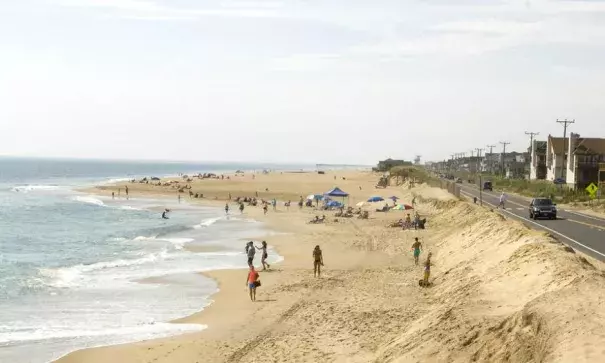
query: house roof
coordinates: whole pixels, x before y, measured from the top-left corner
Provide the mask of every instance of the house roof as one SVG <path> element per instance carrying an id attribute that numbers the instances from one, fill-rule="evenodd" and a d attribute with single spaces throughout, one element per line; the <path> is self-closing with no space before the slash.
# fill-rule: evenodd
<path id="1" fill-rule="evenodd" d="M 561 154 L 564 152 L 565 146 L 565 138 L 559 137 L 553 137 L 549 135 L 548 139 L 548 143 L 551 145 L 553 150 L 555 154 Z"/>
<path id="2" fill-rule="evenodd" d="M 605 154 L 605 138 L 579 138 L 577 145 L 574 150 L 574 154 Z"/>

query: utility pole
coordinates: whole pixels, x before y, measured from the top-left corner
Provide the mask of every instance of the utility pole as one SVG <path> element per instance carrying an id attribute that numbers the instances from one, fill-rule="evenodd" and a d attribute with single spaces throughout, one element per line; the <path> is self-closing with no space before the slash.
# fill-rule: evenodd
<path id="1" fill-rule="evenodd" d="M 480 173 L 481 157 L 481 152 L 484 150 L 481 148 L 475 148 L 475 151 L 477 151 L 477 169 L 476 169 L 478 173 Z"/>
<path id="2" fill-rule="evenodd" d="M 505 168 L 504 164 L 505 158 L 506 149 L 506 145 L 510 144 L 510 142 L 501 142 L 499 143 L 503 145 L 503 151 L 501 161 L 502 177 L 504 177 L 505 173 Z"/>
<path id="3" fill-rule="evenodd" d="M 563 124 L 564 130 L 563 139 L 564 137 L 564 142 L 563 161 L 563 165 L 562 176 L 561 174 L 562 179 L 566 181 L 566 174 L 568 161 L 567 160 L 567 141 L 566 137 L 567 125 L 575 123 L 575 119 L 573 120 L 561 120 L 557 119 L 556 122 L 562 124 Z"/>
<path id="4" fill-rule="evenodd" d="M 528 135 L 530 135 L 530 154 L 533 147 L 533 140 L 534 136 L 536 136 L 540 134 L 537 132 L 527 132 L 526 130 L 525 134 Z"/>
<path id="5" fill-rule="evenodd" d="M 489 156 L 489 160 L 488 165 L 489 163 L 489 168 L 490 174 L 493 174 L 493 160 L 492 162 L 493 148 L 497 147 L 495 146 L 497 145 L 487 145 L 486 147 L 490 149 Z"/>

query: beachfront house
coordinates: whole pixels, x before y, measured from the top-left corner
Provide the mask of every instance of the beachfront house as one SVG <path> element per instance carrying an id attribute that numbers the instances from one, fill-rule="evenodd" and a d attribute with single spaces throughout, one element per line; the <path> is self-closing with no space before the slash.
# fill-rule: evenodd
<path id="1" fill-rule="evenodd" d="M 547 141 L 534 140 L 530 149 L 530 180 L 541 180 L 546 179 L 547 170 L 546 163 L 546 159 Z"/>
<path id="2" fill-rule="evenodd" d="M 568 146 L 569 163 L 566 172 L 567 175 L 566 180 L 569 187 L 576 189 L 584 189 L 591 183 L 597 184 L 599 177 L 599 163 L 605 163 L 605 138 L 584 138 L 575 133 L 571 133 L 566 146 Z"/>
<path id="3" fill-rule="evenodd" d="M 552 181 L 556 179 L 563 178 L 566 167 L 566 155 L 564 155 L 565 145 L 565 139 L 561 137 L 554 137 L 549 135 L 547 140 L 546 157 L 546 179 Z"/>
<path id="4" fill-rule="evenodd" d="M 483 172 L 490 172 L 490 173 L 499 171 L 500 169 L 500 162 L 501 154 L 497 153 L 488 153 L 481 159 L 480 170 Z"/>
<path id="5" fill-rule="evenodd" d="M 527 153 L 512 152 L 506 154 L 503 159 L 504 159 L 504 163 L 505 177 L 513 179 L 526 179 L 529 175 L 528 164 L 529 154 Z"/>

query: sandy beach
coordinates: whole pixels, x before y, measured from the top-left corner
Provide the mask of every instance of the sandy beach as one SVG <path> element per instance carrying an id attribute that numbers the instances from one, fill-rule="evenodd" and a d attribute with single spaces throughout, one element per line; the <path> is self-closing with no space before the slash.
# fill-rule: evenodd
<path id="1" fill-rule="evenodd" d="M 262 207 L 246 207 L 244 214 L 281 233 L 267 236 L 249 236 L 254 240 L 265 239 L 285 260 L 260 273 L 261 284 L 255 303 L 249 300 L 245 284 L 246 266 L 242 259 L 242 270 L 214 271 L 206 274 L 218 281 L 220 291 L 212 297 L 213 303 L 202 311 L 174 322 L 208 325 L 202 332 L 130 344 L 89 349 L 74 352 L 56 361 L 61 363 L 142 362 L 401 362 L 595 362 L 605 360 L 605 265 L 565 246 L 547 234 L 531 230 L 518 222 L 508 220 L 491 210 L 456 199 L 445 191 L 423 185 L 411 187 L 407 184 L 380 189 L 374 189 L 378 176 L 369 172 L 284 173 L 229 175 L 230 180 L 208 179 L 190 181 L 192 193 L 204 193 L 204 199 L 190 198 L 188 193 L 180 194 L 185 201 L 223 206 L 230 193 L 232 197 L 245 196 L 279 200 L 278 208 L 263 215 Z M 370 219 L 334 218 L 334 212 L 315 211 L 311 208 L 299 209 L 296 204 L 300 196 L 324 192 L 335 186 L 351 194 L 348 202 L 353 205 L 373 195 L 400 197 L 402 203 L 410 204 L 415 195 L 419 214 L 428 220 L 426 230 L 407 230 L 386 227 L 390 223 L 406 216 L 406 211 L 374 212 L 385 203 L 362 207 L 370 212 Z M 175 188 L 135 183 L 99 187 L 87 192 L 109 195 L 128 184 L 130 197 L 145 195 L 177 195 Z M 423 244 L 422 262 L 432 252 L 431 287 L 419 287 L 424 268 L 414 265 L 411 246 L 416 236 Z M 312 252 L 314 245 L 321 245 L 325 266 L 321 278 L 314 278 Z M 312 217 L 324 214 L 328 217 L 324 224 L 307 224 Z M 287 211 L 282 202 L 292 200 L 292 205 Z M 239 214 L 235 204 L 231 203 L 232 213 Z M 257 253 L 256 266 L 261 264 Z"/>

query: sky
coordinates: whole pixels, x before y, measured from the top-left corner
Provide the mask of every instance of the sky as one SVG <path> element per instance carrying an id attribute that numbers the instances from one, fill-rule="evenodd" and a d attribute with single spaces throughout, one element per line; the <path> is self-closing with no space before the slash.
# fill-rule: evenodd
<path id="1" fill-rule="evenodd" d="M 538 139 L 563 135 L 563 127 L 555 120 L 568 118 L 577 121 L 567 129 L 586 137 L 605 137 L 605 1 L 557 0 L 177 0 L 0 0 L 0 155 L 199 161 L 243 161 L 372 164 L 383 158 L 442 160 L 455 154 L 495 144 L 494 152 L 501 150 L 501 142 L 510 142 L 506 149 L 521 151 L 530 145 L 526 132 L 539 132 Z"/>

